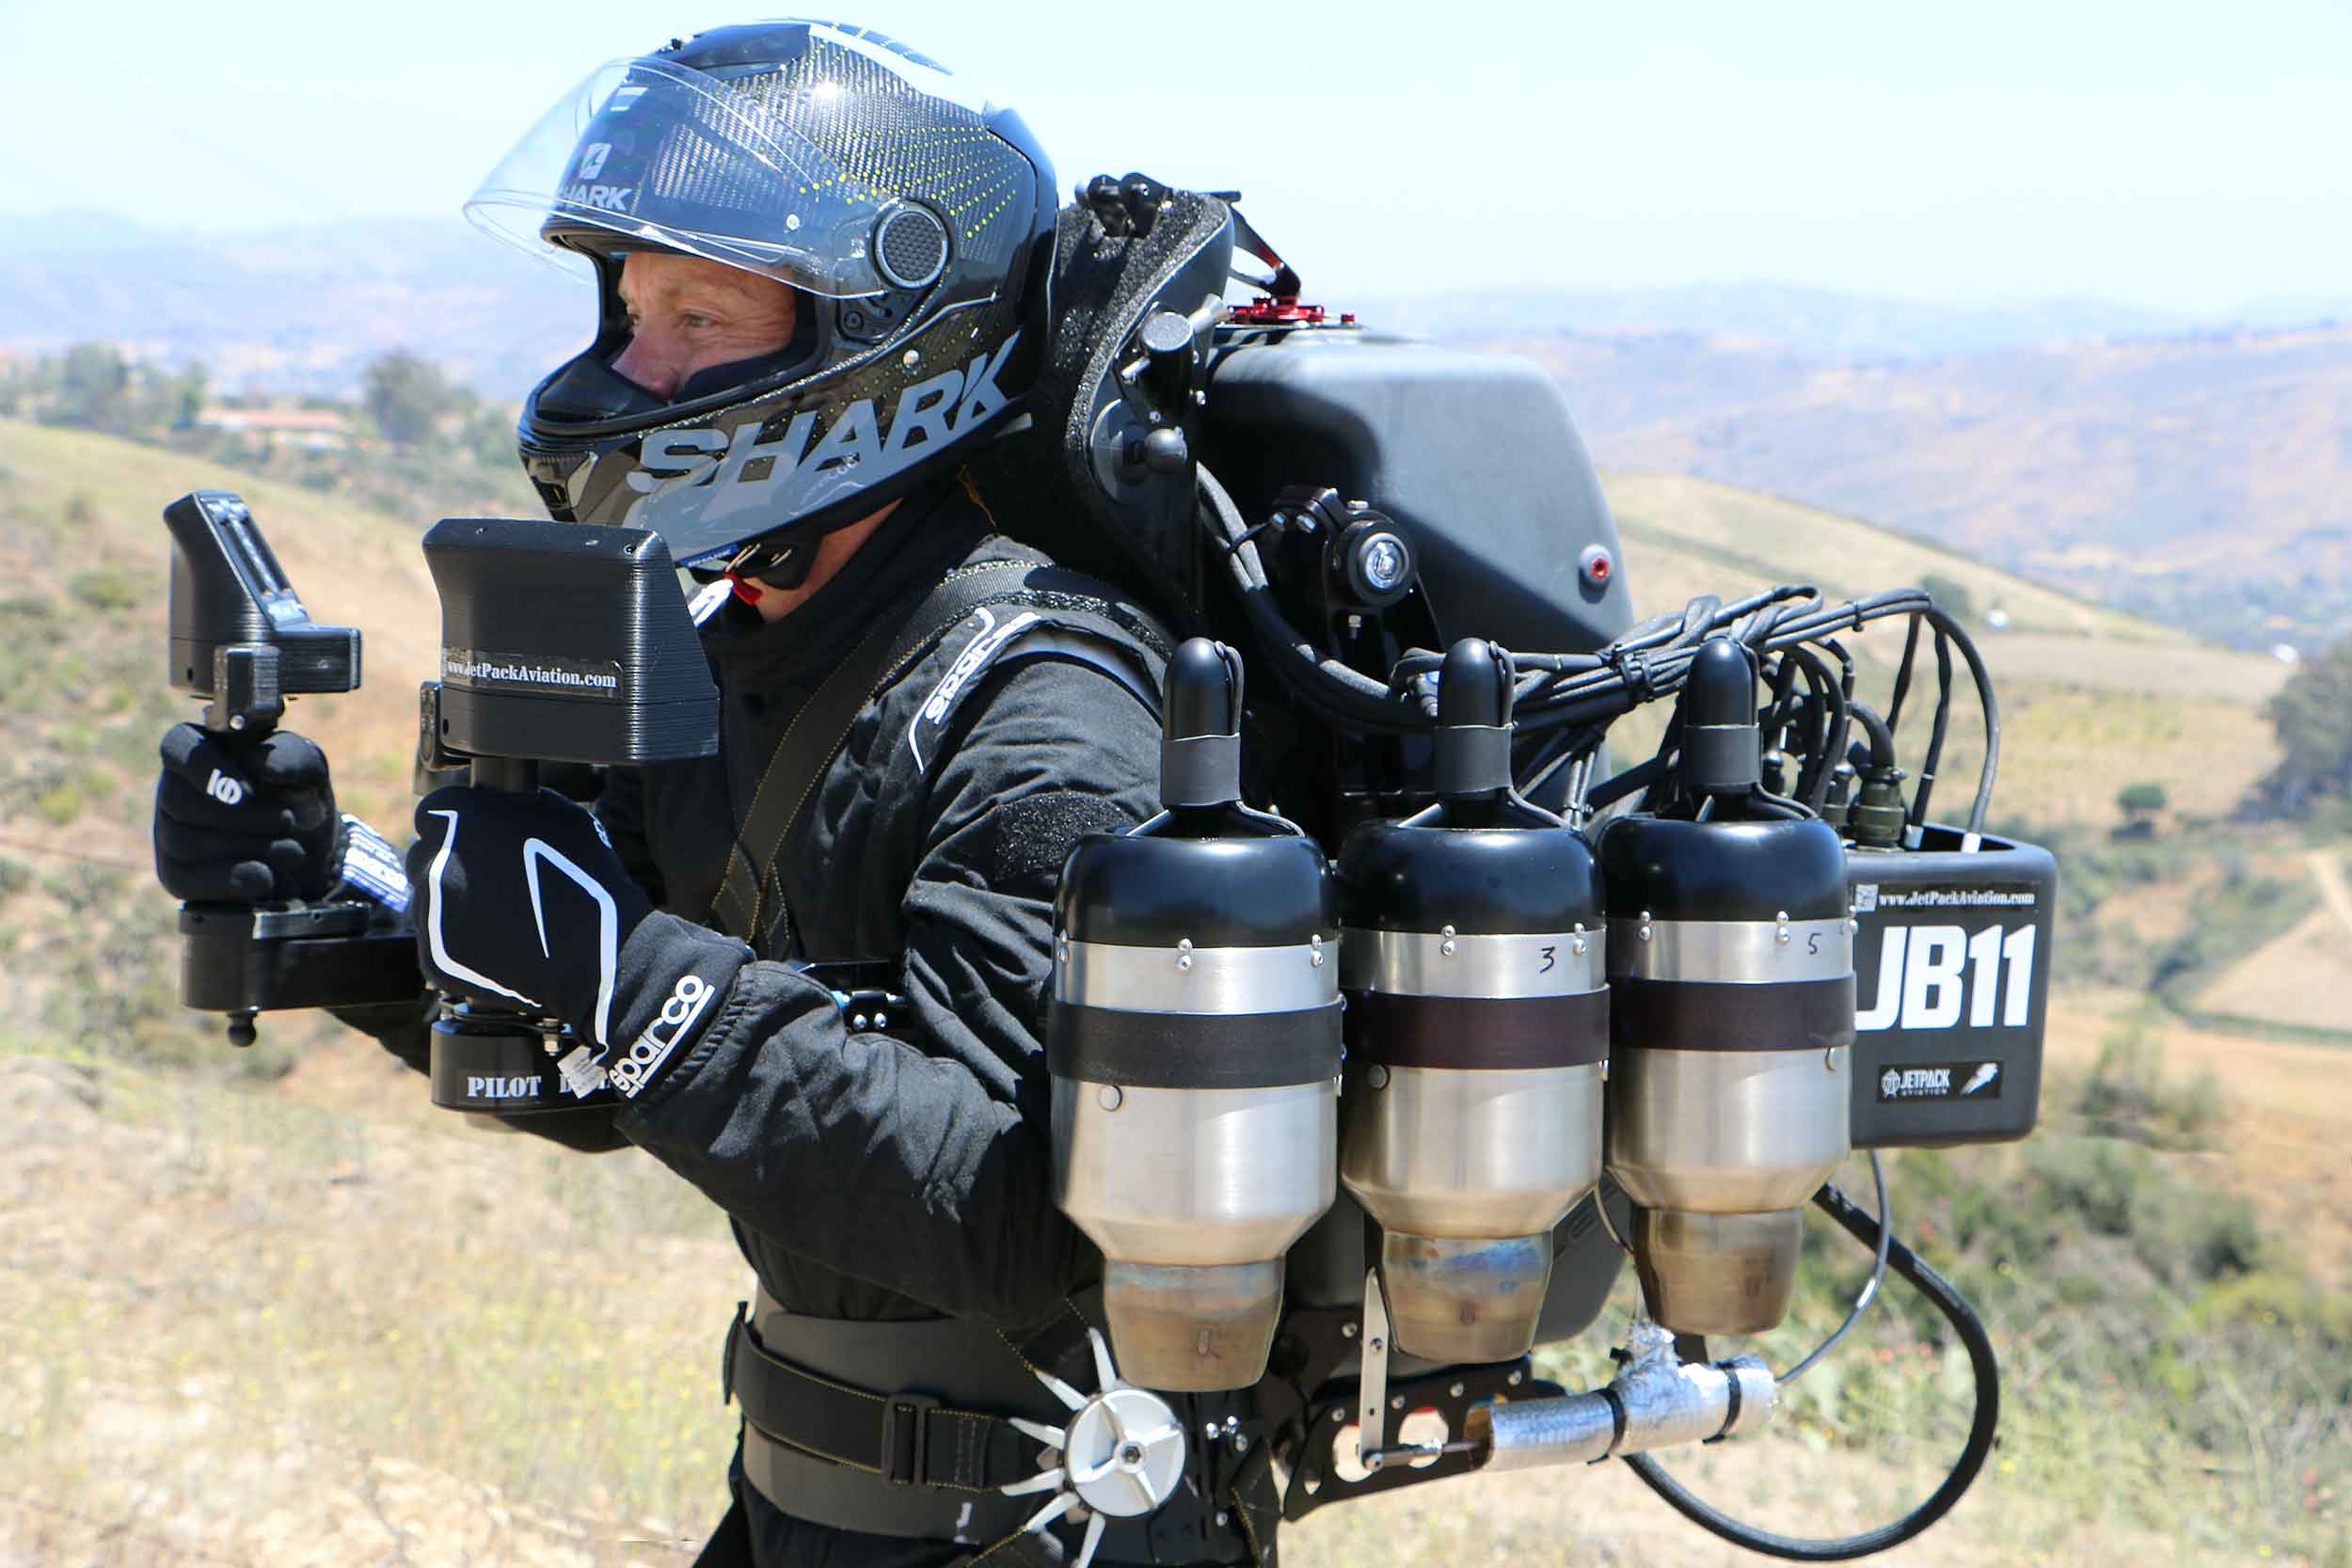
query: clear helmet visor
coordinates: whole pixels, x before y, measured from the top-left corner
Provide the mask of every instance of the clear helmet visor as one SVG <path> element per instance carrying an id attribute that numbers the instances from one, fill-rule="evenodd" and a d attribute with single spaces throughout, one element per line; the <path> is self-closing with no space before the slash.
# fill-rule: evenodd
<path id="1" fill-rule="evenodd" d="M 914 83 L 919 66 L 844 43 L 785 64 L 717 74 L 646 56 L 610 62 L 560 100 L 492 171 L 464 206 L 468 216 L 489 233 L 543 256 L 555 239 L 625 249 L 631 242 L 694 255 L 771 277 L 818 295 L 840 298 L 878 293 L 889 287 L 873 261 L 877 222 L 913 174 L 955 153 L 958 137 L 986 136 L 981 108 L 947 87 L 947 77 Z"/>

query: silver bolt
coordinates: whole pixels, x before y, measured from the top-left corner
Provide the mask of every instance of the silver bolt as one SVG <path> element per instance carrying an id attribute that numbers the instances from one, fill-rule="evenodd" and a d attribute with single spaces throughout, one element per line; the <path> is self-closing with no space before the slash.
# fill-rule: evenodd
<path id="1" fill-rule="evenodd" d="M 864 1014 L 855 1014 L 852 1020 L 852 1027 L 857 1030 L 864 1031 L 868 1027 L 868 1017 Z"/>
<path id="2" fill-rule="evenodd" d="M 1851 935 L 1858 932 L 1858 921 L 1851 916 L 1844 922 L 1844 928 L 1847 934 Z"/>
<path id="3" fill-rule="evenodd" d="M 1187 971 L 1192 967 L 1193 959 L 1189 954 L 1179 956 L 1176 965 L 1181 971 Z"/>
<path id="4" fill-rule="evenodd" d="M 1236 1433 L 1232 1440 L 1234 1450 L 1237 1454 L 1246 1454 L 1250 1447 L 1250 1442 L 1247 1435 Z"/>
<path id="5" fill-rule="evenodd" d="M 1407 557 L 1400 540 L 1386 532 L 1374 534 L 1359 546 L 1359 562 L 1366 583 L 1378 592 L 1386 593 L 1399 586 L 1406 578 Z"/>
<path id="6" fill-rule="evenodd" d="M 1357 1325 L 1353 1322 L 1342 1323 L 1341 1332 L 1343 1338 L 1354 1338 L 1358 1331 Z"/>
<path id="7" fill-rule="evenodd" d="M 1577 956 L 1584 956 L 1588 950 L 1588 940 L 1580 934 L 1572 942 L 1572 953 Z"/>
<path id="8" fill-rule="evenodd" d="M 230 716 L 230 726 L 233 731 L 240 731 L 246 728 L 247 723 L 246 717 L 242 714 L 235 714 Z"/>
<path id="9" fill-rule="evenodd" d="M 1523 1379 L 1523 1373 L 1515 1370 L 1507 1374 L 1506 1381 L 1507 1386 L 1515 1387 L 1519 1386 Z"/>
<path id="10" fill-rule="evenodd" d="M 1388 1069 L 1382 1065 L 1375 1064 L 1368 1069 L 1367 1080 L 1371 1087 L 1376 1090 L 1384 1088 L 1389 1081 Z"/>
<path id="11" fill-rule="evenodd" d="M 1458 1382 L 1450 1386 L 1449 1392 L 1450 1397 L 1459 1399 L 1463 1397 L 1465 1390 L 1465 1386 Z"/>
<path id="12" fill-rule="evenodd" d="M 1098 1102 L 1104 1111 L 1118 1111 L 1123 1101 L 1122 1091 L 1118 1085 L 1106 1085 L 1102 1086 L 1098 1092 Z"/>
<path id="13" fill-rule="evenodd" d="M 878 1011 L 874 1016 L 874 1029 L 879 1030 L 886 1029 L 888 1025 L 887 1021 L 887 1015 Z"/>
<path id="14" fill-rule="evenodd" d="M 1645 910 L 1641 912 L 1639 928 L 1637 934 L 1639 940 L 1646 942 L 1653 939 L 1651 911 Z"/>
<path id="15" fill-rule="evenodd" d="M 912 371 L 921 363 L 921 356 L 918 350 L 909 349 L 901 356 L 902 365 Z"/>
<path id="16" fill-rule="evenodd" d="M 1215 1516 L 1216 1523 L 1220 1528 L 1229 1525 L 1229 1514 L 1224 1511 L 1218 1511 Z M 1201 395 L 1197 393 L 1196 397 Z"/>
<path id="17" fill-rule="evenodd" d="M 1390 1402 L 1390 1408 L 1401 1412 L 1405 1407 L 1405 1398 L 1401 1394 L 1392 1397 Z"/>

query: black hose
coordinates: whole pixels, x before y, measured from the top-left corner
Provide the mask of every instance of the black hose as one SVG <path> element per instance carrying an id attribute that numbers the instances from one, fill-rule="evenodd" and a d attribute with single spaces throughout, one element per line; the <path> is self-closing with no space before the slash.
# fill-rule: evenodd
<path id="1" fill-rule="evenodd" d="M 1897 758 L 1892 733 L 1887 723 L 1867 705 L 1855 699 L 1848 705 L 1851 716 L 1863 728 L 1868 749 L 1870 768 L 1883 772 L 1897 768 Z"/>
<path id="2" fill-rule="evenodd" d="M 1978 693 L 1983 722 L 1985 753 L 1979 768 L 1978 787 L 1964 828 L 1972 842 L 1982 834 L 1997 773 L 2002 729 L 1997 702 L 1988 672 L 1971 637 L 1940 610 L 1929 609 L 1923 618 L 1958 646 L 1968 668 Z"/>
<path id="3" fill-rule="evenodd" d="M 1947 736 L 1952 688 L 1952 665 L 1949 637 L 1939 628 L 1934 641 L 1937 668 L 1938 694 L 1928 750 L 1923 757 L 1908 819 L 1909 825 L 1915 831 L 1924 824 Z"/>
<path id="4" fill-rule="evenodd" d="M 1910 686 L 1919 638 L 1919 621 L 1915 617 L 1907 628 L 1904 647 L 1894 681 L 1886 717 L 1890 728 L 1899 726 L 1902 709 Z"/>
<path id="5" fill-rule="evenodd" d="M 1826 663 L 1810 649 L 1802 646 L 1787 650 L 1783 657 L 1799 660 L 1813 694 L 1808 706 L 1818 721 L 1805 735 L 1807 761 L 1797 781 L 1793 796 L 1810 810 L 1817 810 L 1824 799 L 1829 774 L 1838 758 L 1833 747 L 1836 736 L 1847 727 L 1849 694 L 1836 677 L 1833 677 Z"/>
<path id="6" fill-rule="evenodd" d="M 1626 1463 L 1653 1492 L 1686 1518 L 1722 1539 L 1754 1551 L 1788 1560 L 1820 1562 L 1847 1560 L 1889 1549 L 1919 1535 L 1944 1516 L 1973 1483 L 1994 1446 L 1998 1418 L 1998 1369 L 1993 1347 L 1978 1316 L 1954 1288 L 1899 1241 L 1888 1240 L 1887 1264 L 1935 1307 L 1953 1326 L 1968 1354 L 1976 1387 L 1976 1407 L 1966 1443 L 1947 1479 L 1916 1508 L 1893 1524 L 1848 1537 L 1813 1539 L 1782 1535 L 1740 1523 L 1689 1492 L 1649 1454 L 1626 1455 Z M 1814 1201 L 1867 1248 L 1876 1249 L 1882 1233 L 1875 1220 L 1830 1184 L 1815 1194 Z"/>

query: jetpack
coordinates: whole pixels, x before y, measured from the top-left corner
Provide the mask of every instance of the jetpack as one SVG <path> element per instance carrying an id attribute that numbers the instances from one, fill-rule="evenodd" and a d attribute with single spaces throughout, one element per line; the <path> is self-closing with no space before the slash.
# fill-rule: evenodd
<path id="1" fill-rule="evenodd" d="M 1189 641 L 1168 673 L 1162 816 L 1074 851 L 1060 882 L 1051 1052 L 1058 1204 L 1104 1251 L 1108 1348 L 1125 1383 L 1159 1390 L 1250 1389 L 1286 1481 L 1283 1515 L 1454 1475 L 1622 1457 L 1686 1517 L 1742 1546 L 1817 1561 L 1881 1551 L 1923 1531 L 1967 1490 L 1992 1447 L 1998 1373 L 1982 1324 L 1954 1289 L 1891 1234 L 1879 1148 L 2022 1139 L 2036 1124 L 2056 877 L 2049 853 L 1985 832 L 2000 750 L 1996 694 L 1965 629 L 1914 587 L 1837 604 L 1799 584 L 1637 620 L 1615 528 L 1558 385 L 1528 362 L 1407 341 L 1306 299 L 1300 277 L 1225 195 L 1181 191 L 1136 175 L 1095 179 L 1061 217 L 1047 394 L 992 482 L 1048 472 L 1077 496 L 1088 527 L 1037 542 L 1151 594 Z M 1903 1520 L 1839 1541 L 1799 1541 L 1749 1528 L 1690 1494 L 1651 1455 L 1767 1427 L 1782 1389 L 1841 1339 L 1892 1269 L 1947 1318 L 1973 1368 L 1976 1416 L 1946 1481 Z M 1870 1279 L 1828 1343 L 1787 1370 L 1708 1344 L 1776 1327 L 1789 1308 L 1809 1207 L 1870 1250 Z M 1641 1290 L 1612 1383 L 1578 1393 L 1541 1383 L 1529 1352 L 1592 1330 L 1629 1256 Z M 1973 799 L 1957 826 L 1930 815 L 1958 670 L 1972 683 L 1986 732 Z M 1862 699 L 1850 639 L 1876 622 L 1900 622 L 1901 653 L 1883 715 Z M 1896 736 L 1933 662 L 1930 738 L 1907 777 Z M 1613 759 L 1612 725 L 1653 706 L 1665 714 L 1661 743 Z M 1860 1149 L 1879 1188 L 1867 1212 L 1829 1181 Z M 1071 517 L 1043 503 L 1007 515 Z"/>
<path id="2" fill-rule="evenodd" d="M 1068 1422 L 1006 1421 L 1046 1449 L 1042 1469 L 998 1487 L 1035 1528 L 1084 1516 L 1083 1568 L 1111 1519 L 1146 1521 L 1176 1497 L 1222 1497 L 1238 1470 L 1279 1478 L 1280 1516 L 1460 1475 L 1623 1458 L 1679 1513 L 1742 1546 L 1818 1561 L 1879 1552 L 1928 1528 L 1975 1481 L 1997 1424 L 1997 1368 L 1981 1323 L 1953 1288 L 1891 1233 L 1879 1149 L 2023 1139 L 2037 1122 L 2056 867 L 2045 850 L 1986 832 L 2001 739 L 1995 692 L 1965 629 L 1915 587 L 1834 604 L 1802 584 L 1637 617 L 1614 525 L 1559 387 L 1533 364 L 1406 341 L 1307 300 L 1298 275 L 1223 196 L 1129 177 L 1090 182 L 1062 215 L 1050 278 L 1055 328 L 1030 412 L 983 460 L 980 486 L 1007 525 L 1063 562 L 1136 591 L 1181 634 L 1163 691 L 1162 813 L 1129 833 L 1082 841 L 1061 874 L 1047 1022 L 1057 1201 L 1105 1259 L 1094 1393 L 1049 1378 Z M 420 775 L 524 788 L 554 770 L 710 754 L 716 706 L 661 538 L 641 530 L 455 519 L 424 540 L 443 605 L 442 669 L 421 706 Z M 1899 1522 L 1842 1540 L 1799 1541 L 1746 1527 L 1676 1482 L 1657 1451 L 1752 1433 L 1867 1307 L 1891 1269 L 1949 1321 L 1976 1384 L 1970 1435 L 1943 1484 Z M 223 730 L 274 723 L 288 695 L 357 686 L 358 633 L 312 626 L 236 498 L 205 492 L 173 505 L 172 676 Z M 243 1040 L 257 1011 L 414 995 L 414 959 L 360 906 L 183 911 L 183 1001 L 227 1014 Z M 565 1109 L 605 1093 L 570 1081 L 560 1025 L 470 1006 L 446 1007 L 433 1045 L 437 1101 L 505 1115 Z M 1807 1208 L 1821 1211 L 1875 1259 L 1846 1323 L 1788 1369 L 1711 1343 L 1780 1324 L 1797 1283 Z M 1629 1256 L 1640 1289 L 1610 1383 L 1574 1391 L 1543 1381 L 1531 1353 L 1592 1332 Z M 1957 675 L 1965 673 L 1985 725 L 1973 797 L 1957 824 L 1931 815 Z M 841 974 L 835 997 L 854 1028 L 907 1027 L 891 974 Z M 1883 714 L 1865 699 L 1850 638 L 1898 622 L 1903 644 Z M 1187 1424 L 1184 1395 L 1240 1397 L 1253 1420 Z M 1866 1210 L 1830 1181 L 1859 1149 L 1878 1189 Z M 1930 710 L 1927 741 L 1904 769 L 1904 709 Z M 1613 726 L 1646 710 L 1639 755 L 1612 752 Z"/>

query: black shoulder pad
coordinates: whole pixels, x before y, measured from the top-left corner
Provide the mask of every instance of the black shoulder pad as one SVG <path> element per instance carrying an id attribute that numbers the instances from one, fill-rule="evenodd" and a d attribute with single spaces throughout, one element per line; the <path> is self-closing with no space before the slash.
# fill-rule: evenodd
<path id="1" fill-rule="evenodd" d="M 961 638 L 962 645 L 920 707 L 907 732 L 906 744 L 919 773 L 938 756 L 938 744 L 961 704 L 1010 648 L 1012 659 L 1051 657 L 1094 668 L 1120 684 L 1155 714 L 1160 707 L 1156 678 L 1139 652 L 1107 627 L 1087 624 L 1091 618 L 1009 602 L 983 606 L 949 635 L 949 644 Z"/>

